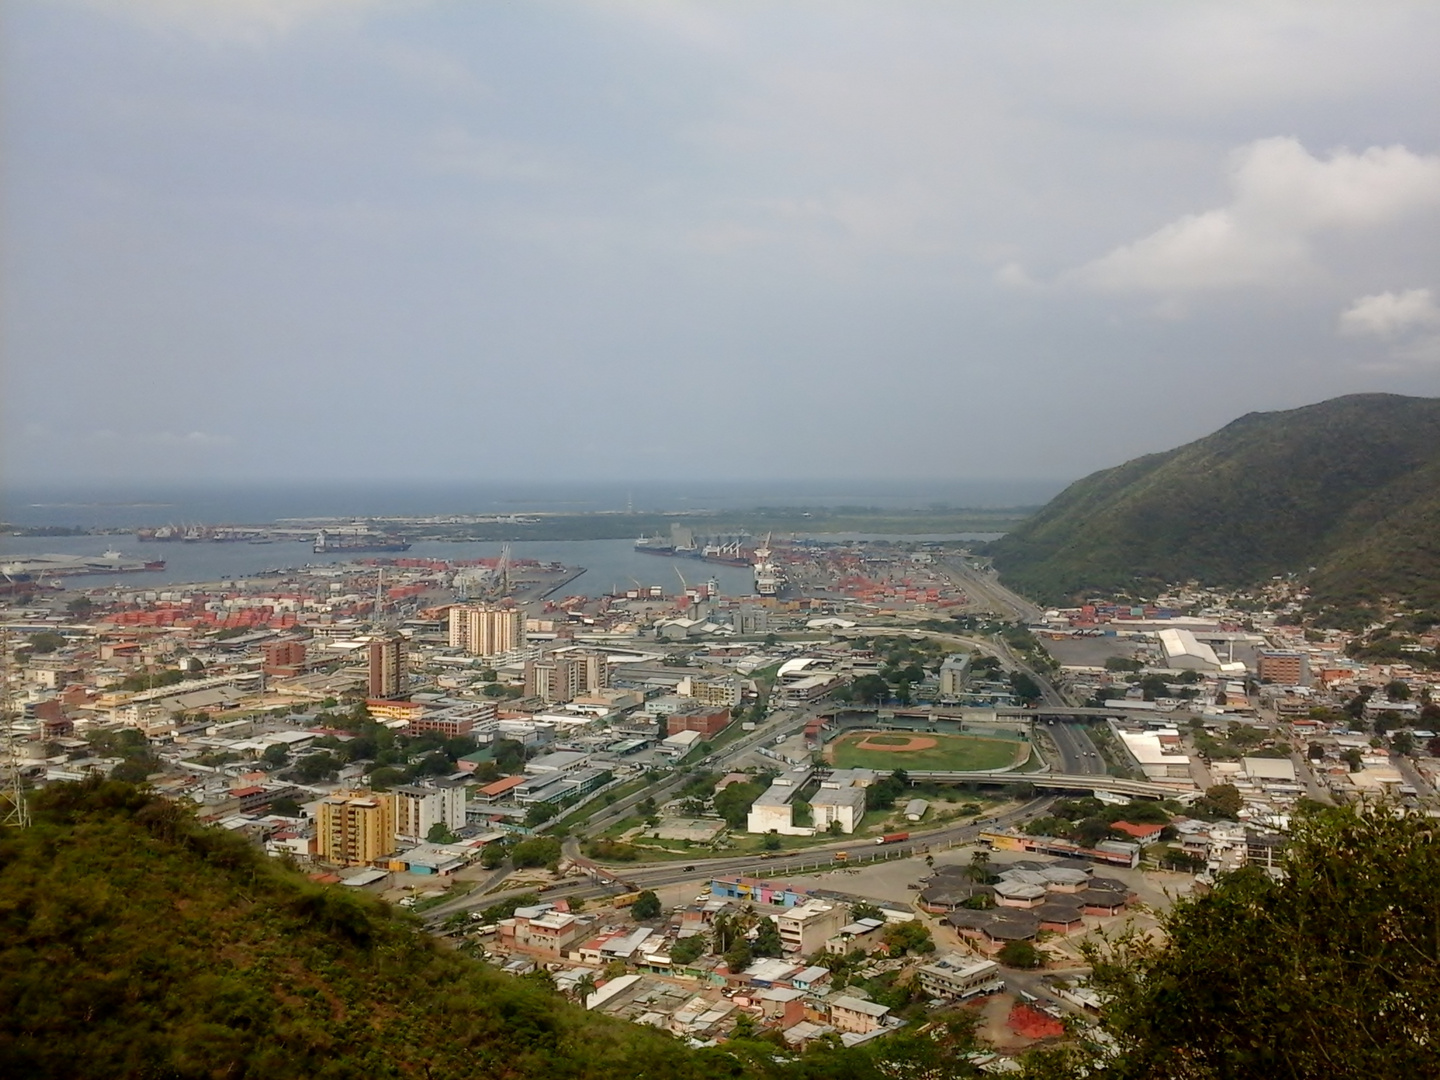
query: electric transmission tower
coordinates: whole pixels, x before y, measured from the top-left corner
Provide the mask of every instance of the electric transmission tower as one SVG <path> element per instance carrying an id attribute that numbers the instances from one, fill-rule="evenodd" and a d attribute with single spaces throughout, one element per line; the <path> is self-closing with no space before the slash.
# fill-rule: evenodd
<path id="1" fill-rule="evenodd" d="M 4 731 L 3 791 L 0 796 L 4 801 L 3 816 L 0 820 L 0 825 L 25 827 L 30 824 L 29 810 L 14 733 L 10 688 L 10 661 L 8 627 L 0 627 L 0 723 L 4 724 Z"/>

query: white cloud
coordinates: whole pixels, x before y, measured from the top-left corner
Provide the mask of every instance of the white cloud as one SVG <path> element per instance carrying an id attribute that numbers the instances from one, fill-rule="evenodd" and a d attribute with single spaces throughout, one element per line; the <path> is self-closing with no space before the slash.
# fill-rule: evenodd
<path id="1" fill-rule="evenodd" d="M 1309 154 L 1294 138 L 1273 138 L 1255 142 L 1237 154 L 1235 171 L 1239 213 L 1248 220 L 1265 216 L 1293 223 L 1297 228 L 1363 227 L 1386 223 L 1421 208 L 1440 204 L 1440 157 L 1414 154 L 1402 146 L 1372 147 L 1358 154 L 1339 149 L 1324 163 Z"/>
<path id="2" fill-rule="evenodd" d="M 1158 293 L 1189 292 L 1258 284 L 1301 271 L 1305 264 L 1305 247 L 1299 237 L 1268 227 L 1246 227 L 1231 210 L 1221 209 L 1182 218 L 1138 241 L 1116 249 L 1074 273 L 1079 282 L 1099 290 L 1121 292 L 1138 291 Z"/>
<path id="3" fill-rule="evenodd" d="M 1339 328 L 1342 333 L 1354 336 L 1372 335 L 1387 340 L 1392 340 L 1414 330 L 1440 325 L 1440 310 L 1429 288 L 1416 288 L 1397 293 L 1389 291 L 1359 298 L 1339 317 Z"/>
<path id="4" fill-rule="evenodd" d="M 1251 143 L 1232 153 L 1229 205 L 1184 217 L 1071 272 L 1071 279 L 1100 291 L 1172 294 L 1280 283 L 1315 272 L 1311 240 L 1325 231 L 1362 230 L 1392 222 L 1440 204 L 1440 156 L 1416 155 L 1402 146 L 1372 147 L 1358 154 L 1338 149 L 1325 161 L 1312 156 L 1293 138 L 1268 138 Z"/>

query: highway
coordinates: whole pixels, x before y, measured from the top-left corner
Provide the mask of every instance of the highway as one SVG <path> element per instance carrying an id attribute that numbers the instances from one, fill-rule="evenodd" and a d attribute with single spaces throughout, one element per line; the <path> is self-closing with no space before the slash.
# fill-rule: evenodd
<path id="1" fill-rule="evenodd" d="M 1003 618 L 1017 619 L 1028 624 L 1038 620 L 1045 614 L 1042 609 L 1004 587 L 993 574 L 974 570 L 959 559 L 943 559 L 939 565 L 961 586 L 972 601 L 970 607 L 978 614 L 988 610 Z"/>
<path id="2" fill-rule="evenodd" d="M 1055 799 L 1046 795 L 990 818 L 911 834 L 909 841 L 893 845 L 876 845 L 873 839 L 846 838 L 767 859 L 752 855 L 698 859 L 687 865 L 673 862 L 609 866 L 605 869 L 635 888 L 652 889 L 689 882 L 701 885 L 714 877 L 734 874 L 775 878 L 833 863 L 835 852 L 846 851 L 853 866 L 863 860 L 903 858 L 973 842 L 983 828 L 1008 827 L 1043 813 Z M 1063 773 L 1077 775 L 1104 775 L 1103 761 L 1093 754 L 1093 746 L 1084 732 L 1064 723 L 1044 728 L 1055 743 Z M 718 769 L 747 751 L 786 730 L 799 730 L 818 709 L 812 708 L 769 721 L 750 736 L 724 749 L 711 764 Z M 428 909 L 423 916 L 433 929 L 454 913 L 479 909 L 534 892 L 533 887 L 481 895 L 478 890 Z M 683 777 L 676 777 L 607 808 L 587 821 L 585 828 L 592 834 L 625 814 L 629 808 L 649 795 L 674 789 Z M 596 898 L 615 894 L 617 886 L 576 879 L 544 893 L 547 900 L 562 897 Z M 573 837 L 566 842 L 566 854 L 574 861 L 580 853 Z"/>
<path id="3" fill-rule="evenodd" d="M 806 723 L 823 710 L 813 706 L 803 709 L 778 709 L 754 729 L 699 763 L 707 770 L 723 771 L 746 754 L 766 744 L 773 744 L 778 737 L 803 730 Z M 676 770 L 673 775 L 648 788 L 606 807 L 599 808 L 585 823 L 584 832 L 593 835 L 626 816 L 639 803 L 649 797 L 660 803 L 689 778 L 689 774 Z"/>
<path id="4" fill-rule="evenodd" d="M 914 832 L 908 842 L 891 846 L 853 838 L 817 845 L 796 853 L 763 860 L 753 856 L 698 859 L 684 866 L 676 862 L 605 867 L 630 885 L 651 889 L 693 881 L 699 885 L 718 875 L 739 874 L 775 877 L 814 867 L 842 850 L 854 857 L 897 858 L 972 842 L 982 828 L 1005 827 L 1040 814 L 1053 802 L 1054 796 L 1045 796 L 980 823 L 954 824 L 926 832 Z M 721 771 L 750 751 L 782 735 L 800 731 L 812 717 L 834 710 L 818 703 L 799 710 L 778 710 L 752 732 L 703 761 L 706 768 Z M 1069 776 L 1105 775 L 1105 764 L 1084 729 L 1074 724 L 1056 723 L 1037 728 L 1050 738 L 1059 759 L 1057 773 Z M 1043 676 L 1022 662 L 1001 640 L 986 642 L 963 636 L 921 630 L 928 637 L 954 640 L 972 648 L 979 646 L 995 651 L 1009 668 L 1028 672 L 1042 689 L 1042 703 L 1064 710 L 1070 707 L 1060 692 Z M 583 826 L 591 836 L 624 817 L 647 796 L 661 802 L 687 778 L 677 770 L 675 775 L 595 813 Z M 1044 613 L 985 575 L 946 564 L 948 568 L 1023 620 L 1030 621 Z M 486 907 L 534 890 L 515 890 L 483 896 L 473 892 L 425 911 L 426 923 L 435 926 L 456 912 Z M 547 891 L 545 897 L 598 897 L 614 893 L 614 886 L 578 881 Z M 573 837 L 566 841 L 565 852 L 574 861 L 579 855 L 579 846 Z"/>
<path id="5" fill-rule="evenodd" d="M 834 853 L 844 851 L 851 857 L 844 865 L 856 865 L 879 859 L 894 859 L 916 856 L 974 841 L 982 829 L 1011 826 L 1045 811 L 1054 797 L 1033 800 L 989 819 L 963 824 L 952 824 L 923 833 L 913 833 L 907 842 L 891 845 L 877 845 L 872 838 L 849 838 L 766 859 L 753 855 L 700 859 L 685 865 L 674 862 L 608 867 L 628 885 L 640 889 L 655 889 L 687 882 L 706 883 L 718 876 L 739 875 L 777 879 L 799 871 L 835 866 Z M 473 892 L 424 911 L 425 922 L 433 929 L 455 912 L 479 909 L 536 891 L 532 887 L 482 895 Z M 596 898 L 616 894 L 617 887 L 578 879 L 543 893 L 546 900 L 562 897 Z"/>
<path id="6" fill-rule="evenodd" d="M 801 710 L 781 709 L 774 712 L 749 733 L 702 761 L 702 767 L 714 771 L 723 771 L 746 754 L 785 735 L 802 730 L 806 723 L 822 710 L 813 706 Z M 657 804 L 667 800 L 691 775 L 678 769 L 669 776 L 608 806 L 600 804 L 580 829 L 584 834 L 593 836 L 630 814 L 636 806 L 647 798 L 653 798 Z M 425 910 L 426 922 L 435 923 L 456 912 L 487 906 L 514 895 L 521 895 L 528 890 L 482 896 L 478 890 Z M 582 886 L 572 890 L 568 887 L 554 891 L 553 895 L 576 896 L 600 896 L 614 890 L 595 886 L 587 888 Z M 572 835 L 565 839 L 563 846 L 565 856 L 572 861 L 580 860 L 579 837 Z M 620 866 L 608 869 L 630 880 L 632 867 Z M 673 862 L 659 866 L 674 869 Z M 755 860 L 748 856 L 744 861 L 747 865 Z M 679 876 L 675 881 L 686 880 Z"/>

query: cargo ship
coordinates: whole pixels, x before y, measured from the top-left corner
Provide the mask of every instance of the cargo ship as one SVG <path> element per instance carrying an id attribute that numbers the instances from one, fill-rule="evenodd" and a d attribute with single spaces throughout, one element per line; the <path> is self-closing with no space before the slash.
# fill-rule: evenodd
<path id="1" fill-rule="evenodd" d="M 681 545 L 658 536 L 652 537 L 643 536 L 635 541 L 634 550 L 640 553 L 687 559 L 748 569 L 752 564 L 749 550 L 744 548 L 738 540 L 707 540 L 702 544 Z"/>
<path id="2" fill-rule="evenodd" d="M 48 577 L 52 578 L 104 574 L 164 571 L 166 560 L 128 560 L 119 552 L 112 549 L 99 556 L 46 555 L 16 556 L 0 566 L 0 574 L 11 581 L 39 581 Z"/>
<path id="3" fill-rule="evenodd" d="M 634 550 L 640 553 L 669 556 L 675 555 L 676 550 L 674 543 L 658 536 L 654 537 L 642 536 L 634 542 Z"/>
<path id="4" fill-rule="evenodd" d="M 330 537 L 323 528 L 317 534 L 313 547 L 314 553 L 321 554 L 339 552 L 402 552 L 408 550 L 411 546 L 410 542 L 396 537 L 374 534 L 346 534 Z"/>

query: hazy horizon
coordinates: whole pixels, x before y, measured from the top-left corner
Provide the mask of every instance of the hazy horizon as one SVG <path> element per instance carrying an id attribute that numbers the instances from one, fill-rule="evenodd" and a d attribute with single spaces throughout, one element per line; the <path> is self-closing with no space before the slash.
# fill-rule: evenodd
<path id="1" fill-rule="evenodd" d="M 230 483 L 747 484 L 1023 483 L 1056 484 L 1206 435 L 1248 412 L 1288 409 L 1352 392 L 1440 393 L 1440 6 L 1415 2 L 1347 6 L 1294 3 L 1134 4 L 647 3 L 578 0 L 494 6 L 408 0 L 12 0 L 0 18 L 3 178 L 0 194 L 0 453 L 5 487 Z"/>
<path id="2" fill-rule="evenodd" d="M 1066 485 L 1060 481 L 969 481 L 915 479 L 880 483 L 805 480 L 757 482 L 568 482 L 488 483 L 479 481 L 325 482 L 265 484 L 241 481 L 201 484 L 190 482 L 60 482 L 14 485 L 0 495 L 0 521 L 19 526 L 48 525 L 94 527 L 151 526 L 169 523 L 262 523 L 288 518 L 344 516 L 369 517 L 414 517 L 445 514 L 584 513 L 739 511 L 770 507 L 851 507 L 895 511 L 1031 508 L 1043 504 Z"/>

